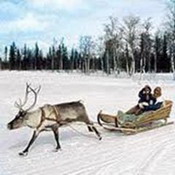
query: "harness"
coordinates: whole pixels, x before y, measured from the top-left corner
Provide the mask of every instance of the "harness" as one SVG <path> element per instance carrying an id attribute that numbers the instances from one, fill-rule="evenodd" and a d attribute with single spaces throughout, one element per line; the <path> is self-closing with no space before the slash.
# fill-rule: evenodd
<path id="1" fill-rule="evenodd" d="M 48 116 L 52 115 L 53 113 L 56 119 L 47 117 L 46 116 L 44 109 L 43 108 L 45 107 L 40 107 L 41 113 L 41 118 L 40 122 L 36 128 L 39 129 L 44 121 L 46 120 L 51 121 L 53 121 L 60 125 L 64 123 L 61 123 L 61 122 L 60 118 L 61 119 L 60 115 L 55 106 L 50 106 L 52 107 L 52 111 L 51 112 Z"/>
<path id="2" fill-rule="evenodd" d="M 53 121 L 56 122 L 59 126 L 70 123 L 63 120 L 61 120 L 61 116 L 59 112 L 58 111 L 55 106 L 51 106 L 50 104 L 50 107 L 52 107 L 52 111 L 51 112 L 48 116 L 52 115 L 53 113 L 55 117 L 55 119 L 53 118 L 46 117 L 46 114 L 43 108 L 45 107 L 41 107 L 39 108 L 41 111 L 41 118 L 40 122 L 36 128 L 38 130 L 42 125 L 45 120 Z M 82 133 L 75 129 L 70 125 L 68 125 L 71 129 L 80 134 L 87 137 L 91 137 L 90 136 Z"/>

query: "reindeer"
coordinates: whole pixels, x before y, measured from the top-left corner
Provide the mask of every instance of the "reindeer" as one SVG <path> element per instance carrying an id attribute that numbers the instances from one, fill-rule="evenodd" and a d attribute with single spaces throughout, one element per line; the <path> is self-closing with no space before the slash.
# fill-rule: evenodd
<path id="1" fill-rule="evenodd" d="M 84 106 L 80 101 L 71 102 L 67 103 L 63 103 L 54 105 L 47 104 L 33 111 L 31 111 L 35 105 L 37 101 L 37 97 L 41 87 L 34 89 L 28 84 L 26 84 L 26 89 L 24 102 L 20 99 L 19 103 L 15 102 L 15 105 L 19 110 L 18 114 L 16 115 L 14 119 L 7 124 L 8 129 L 13 130 L 11 129 L 16 129 L 25 126 L 27 126 L 34 129 L 32 137 L 27 146 L 23 151 L 18 154 L 23 156 L 27 155 L 30 147 L 34 142 L 38 136 L 42 131 L 46 131 L 49 130 L 53 131 L 55 140 L 56 140 L 56 147 L 55 151 L 57 151 L 62 148 L 61 147 L 59 141 L 59 127 L 63 125 L 65 125 L 71 122 L 77 122 L 75 121 L 84 122 L 87 126 L 89 131 L 91 132 L 95 132 L 99 139 L 100 140 L 102 139 L 101 138 L 100 134 L 89 119 Z M 34 97 L 34 101 L 32 105 L 26 109 L 23 108 L 26 104 L 28 100 L 28 95 L 33 92 Z"/>

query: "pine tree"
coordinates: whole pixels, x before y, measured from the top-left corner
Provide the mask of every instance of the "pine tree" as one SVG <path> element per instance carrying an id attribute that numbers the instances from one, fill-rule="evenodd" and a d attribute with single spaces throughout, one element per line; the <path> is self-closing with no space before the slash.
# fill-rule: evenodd
<path id="1" fill-rule="evenodd" d="M 16 66 L 17 70 L 21 70 L 21 54 L 19 49 L 17 49 L 17 55 L 16 64 L 17 68 Z"/>
<path id="2" fill-rule="evenodd" d="M 34 57 L 34 68 L 35 70 L 40 69 L 40 64 L 39 66 L 40 61 L 39 58 L 40 60 L 39 55 L 39 47 L 37 43 L 35 44 Z"/>
<path id="3" fill-rule="evenodd" d="M 64 43 L 62 46 L 62 53 L 63 65 L 63 69 L 66 70 L 70 69 L 70 61 L 68 57 L 67 47 L 64 46 Z"/>
<path id="4" fill-rule="evenodd" d="M 24 47 L 22 51 L 22 56 L 23 54 L 22 59 L 22 68 L 23 70 L 27 70 L 27 62 L 28 64 L 27 55 L 27 46 L 28 45 L 24 44 Z"/>
<path id="5" fill-rule="evenodd" d="M 9 69 L 11 70 L 15 70 L 16 68 L 16 46 L 14 41 L 10 47 L 9 56 Z"/>
<path id="6" fill-rule="evenodd" d="M 171 63 L 170 62 L 170 56 L 169 58 L 167 52 L 168 54 L 167 42 L 167 37 L 165 33 L 163 37 L 163 41 L 162 56 L 162 63 L 163 67 L 162 68 L 164 72 L 170 72 Z"/>

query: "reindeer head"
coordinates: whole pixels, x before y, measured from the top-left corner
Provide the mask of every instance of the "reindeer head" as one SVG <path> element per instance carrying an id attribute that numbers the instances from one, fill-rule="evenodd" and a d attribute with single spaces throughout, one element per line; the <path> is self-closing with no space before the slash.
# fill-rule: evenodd
<path id="1" fill-rule="evenodd" d="M 26 84 L 26 88 L 25 97 L 24 101 L 22 102 L 20 98 L 19 103 L 17 102 L 15 102 L 15 108 L 16 106 L 19 110 L 18 114 L 16 115 L 14 119 L 7 124 L 8 129 L 10 129 L 10 130 L 19 128 L 25 125 L 25 121 L 27 120 L 27 114 L 35 105 L 37 101 L 37 96 L 39 92 L 41 87 L 39 86 L 38 88 L 34 89 L 29 85 L 31 84 Z M 26 109 L 24 109 L 24 107 L 28 100 L 28 95 L 31 93 L 35 94 L 34 95 L 34 101 L 32 105 Z"/>

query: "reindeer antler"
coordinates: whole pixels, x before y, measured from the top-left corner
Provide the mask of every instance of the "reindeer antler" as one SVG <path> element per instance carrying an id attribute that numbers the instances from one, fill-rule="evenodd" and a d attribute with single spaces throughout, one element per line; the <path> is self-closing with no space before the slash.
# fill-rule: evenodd
<path id="1" fill-rule="evenodd" d="M 21 99 L 19 99 L 19 104 L 16 100 L 15 104 L 15 108 L 16 106 L 17 108 L 22 109 L 22 107 L 26 104 L 28 99 L 28 94 L 32 91 L 28 88 L 30 88 L 30 84 L 26 83 L 26 88 L 25 97 L 23 103 Z"/>
<path id="2" fill-rule="evenodd" d="M 31 109 L 35 106 L 37 100 L 37 96 L 41 88 L 41 86 L 40 86 L 37 88 L 33 89 L 31 86 L 31 84 L 26 83 L 26 87 L 25 98 L 23 102 L 21 101 L 23 100 L 19 99 L 19 104 L 16 100 L 15 104 L 15 108 L 16 107 L 21 110 L 27 102 L 28 100 L 28 94 L 32 92 L 33 92 L 35 97 L 34 96 L 34 101 L 32 105 L 27 109 L 24 111 L 29 111 Z"/>
<path id="3" fill-rule="evenodd" d="M 32 105 L 27 109 L 25 110 L 27 111 L 31 110 L 35 105 L 37 101 L 37 96 L 41 88 L 40 84 L 39 87 L 34 89 L 30 86 L 29 87 L 32 93 L 33 91 L 34 95 L 34 101 Z"/>

